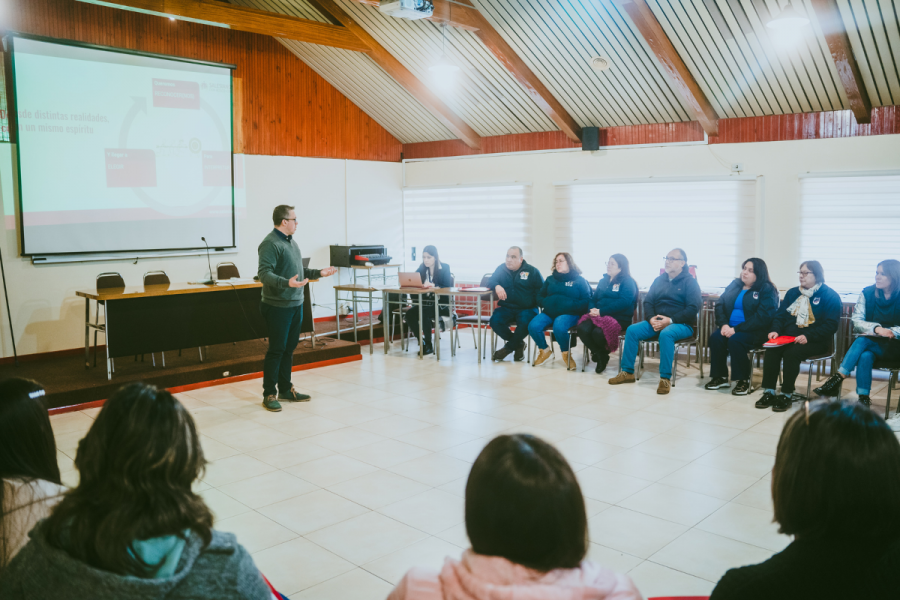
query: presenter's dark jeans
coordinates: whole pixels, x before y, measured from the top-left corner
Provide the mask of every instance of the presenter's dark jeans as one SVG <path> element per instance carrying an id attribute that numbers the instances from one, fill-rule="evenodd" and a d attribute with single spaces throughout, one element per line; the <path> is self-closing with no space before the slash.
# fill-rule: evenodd
<path id="1" fill-rule="evenodd" d="M 516 310 L 504 307 L 497 307 L 494 311 L 490 319 L 490 326 L 493 332 L 506 342 L 505 347 L 510 350 L 514 350 L 519 347 L 528 335 L 528 326 L 531 321 L 538 313 L 537 309 Z M 516 327 L 514 331 L 509 330 L 513 323 Z"/>
<path id="2" fill-rule="evenodd" d="M 291 390 L 291 372 L 293 361 L 293 353 L 298 344 L 302 321 L 303 306 L 281 308 L 264 303 L 260 303 L 260 311 L 267 324 L 269 345 L 264 362 L 263 390 L 265 396 L 277 394 L 276 387 L 283 395 Z"/>
<path id="3" fill-rule="evenodd" d="M 753 334 L 742 332 L 736 332 L 730 337 L 723 336 L 720 329 L 715 329 L 709 338 L 710 358 L 711 363 L 710 374 L 711 378 L 723 378 L 728 379 L 728 372 L 727 357 L 731 356 L 731 381 L 744 381 L 751 379 L 752 365 L 747 353 L 751 349 L 760 347 L 766 340 L 765 335 Z"/>
<path id="4" fill-rule="evenodd" d="M 830 354 L 831 348 L 831 341 L 824 342 L 800 344 L 793 343 L 775 348 L 767 348 L 764 358 L 764 369 L 762 389 L 776 389 L 779 370 L 782 370 L 783 382 L 781 389 L 782 393 L 789 394 L 794 393 L 796 380 L 800 372 L 801 362 L 810 357 Z"/>

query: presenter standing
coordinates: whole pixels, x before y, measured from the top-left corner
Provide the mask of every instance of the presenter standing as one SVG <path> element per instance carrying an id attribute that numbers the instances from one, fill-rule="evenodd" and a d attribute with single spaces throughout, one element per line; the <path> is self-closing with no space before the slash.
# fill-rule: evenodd
<path id="1" fill-rule="evenodd" d="M 332 266 L 322 269 L 304 269 L 300 249 L 293 236 L 297 229 L 297 219 L 293 206 L 279 205 L 274 209 L 273 216 L 274 229 L 264 239 L 258 248 L 259 261 L 258 276 L 263 285 L 260 311 L 267 324 L 269 344 L 264 363 L 263 389 L 264 395 L 263 405 L 268 411 L 278 412 L 282 410 L 279 400 L 294 402 L 310 401 L 310 396 L 297 392 L 291 382 L 293 353 L 299 341 L 304 300 L 304 289 L 310 279 L 317 279 L 334 274 L 338 270 Z"/>

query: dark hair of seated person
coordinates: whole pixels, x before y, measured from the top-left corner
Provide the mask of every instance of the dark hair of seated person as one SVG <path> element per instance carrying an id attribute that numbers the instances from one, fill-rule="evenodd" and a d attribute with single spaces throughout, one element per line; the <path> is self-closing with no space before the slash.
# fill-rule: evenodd
<path id="1" fill-rule="evenodd" d="M 107 401 L 78 447 L 75 463 L 80 475 L 80 484 L 65 496 L 48 519 L 48 542 L 93 567 L 123 575 L 150 576 L 158 565 L 148 565 L 129 551 L 132 541 L 195 531 L 207 545 L 211 541 L 213 517 L 203 500 L 192 491 L 192 484 L 203 472 L 205 461 L 195 424 L 189 412 L 167 391 L 142 383 L 134 383 L 121 388 Z"/>
<path id="2" fill-rule="evenodd" d="M 467 482 L 465 500 L 465 524 L 474 553 L 502 557 L 512 562 L 543 572 L 561 568 L 577 568 L 585 557 L 588 546 L 587 520 L 584 498 L 572 469 L 560 452 L 539 438 L 529 435 L 518 434 L 498 436 L 484 448 L 474 463 Z"/>
<path id="3" fill-rule="evenodd" d="M 858 402 L 815 402 L 803 407 L 788 419 L 780 437 L 772 477 L 772 492 L 775 520 L 780 526 L 779 532 L 802 539 L 815 539 L 886 542 L 900 538 L 900 443 L 892 430 L 879 416 Z"/>
<path id="4" fill-rule="evenodd" d="M 61 474 L 58 466 L 56 445 L 47 409 L 42 401 L 46 391 L 38 382 L 23 378 L 11 378 L 0 383 L 0 479 L 46 480 L 56 484 L 61 484 Z M 2 513 L 0 513 L 0 570 L 8 561 L 8 537 Z M 5 485 L 0 484 L 0 511 L 4 505 Z"/>

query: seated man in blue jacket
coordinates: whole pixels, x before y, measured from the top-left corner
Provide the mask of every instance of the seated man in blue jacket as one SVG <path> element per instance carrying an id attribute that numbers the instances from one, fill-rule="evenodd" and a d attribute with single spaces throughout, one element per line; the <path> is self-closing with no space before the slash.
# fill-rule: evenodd
<path id="1" fill-rule="evenodd" d="M 497 295 L 499 302 L 490 320 L 490 326 L 493 332 L 506 342 L 503 348 L 498 349 L 492 356 L 493 361 L 501 361 L 513 351 L 515 361 L 524 360 L 526 346 L 524 341 L 528 333 L 528 324 L 538 313 L 538 294 L 543 284 L 543 278 L 538 269 L 524 261 L 522 249 L 514 245 L 507 252 L 505 263 L 497 267 L 490 280 L 489 286 Z M 512 332 L 509 326 L 514 323 L 516 329 Z"/>
<path id="2" fill-rule="evenodd" d="M 674 345 L 676 341 L 693 336 L 701 303 L 701 291 L 698 284 L 689 272 L 686 255 L 682 249 L 677 248 L 670 251 L 665 258 L 665 272 L 654 281 L 644 300 L 643 307 L 645 321 L 631 325 L 626 331 L 622 362 L 622 371 L 608 382 L 613 385 L 635 382 L 634 366 L 640 342 L 658 335 L 660 351 L 660 381 L 657 394 L 669 394 L 674 357 Z"/>

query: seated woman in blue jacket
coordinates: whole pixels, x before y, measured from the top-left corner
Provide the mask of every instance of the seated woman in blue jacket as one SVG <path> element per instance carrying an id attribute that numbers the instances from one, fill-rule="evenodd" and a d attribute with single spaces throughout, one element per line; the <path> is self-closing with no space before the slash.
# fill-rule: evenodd
<path id="1" fill-rule="evenodd" d="M 446 288 L 453 286 L 453 279 L 448 265 L 440 261 L 437 249 L 432 245 L 423 247 L 422 256 L 423 262 L 417 269 L 426 288 Z M 423 356 L 434 353 L 431 331 L 434 326 L 434 294 L 422 295 L 423 306 L 422 315 L 423 343 Z M 405 320 L 412 333 L 418 336 L 419 318 L 418 302 L 414 302 L 412 308 L 405 313 Z M 449 299 L 445 299 L 441 304 L 439 309 L 442 316 L 450 316 Z"/>
<path id="2" fill-rule="evenodd" d="M 801 362 L 810 357 L 830 354 L 833 349 L 834 335 L 838 328 L 842 307 L 841 299 L 836 292 L 824 283 L 824 269 L 818 261 L 807 261 L 802 263 L 798 272 L 800 285 L 788 291 L 781 303 L 768 336 L 770 340 L 780 336 L 791 336 L 796 338 L 793 343 L 766 349 L 762 387 L 764 391 L 763 396 L 755 404 L 756 408 L 765 409 L 771 407 L 774 412 L 784 412 L 791 408 L 796 379 L 799 374 Z M 779 371 L 782 371 L 783 379 L 781 394 L 776 396 L 775 392 Z"/>
<path id="3" fill-rule="evenodd" d="M 531 320 L 528 326 L 528 332 L 540 350 L 533 366 L 538 366 L 547 360 L 552 354 L 544 335 L 544 329 L 552 323 L 554 336 L 560 348 L 564 362 L 568 368 L 572 366 L 569 355 L 569 329 L 576 325 L 580 317 L 588 311 L 588 305 L 591 295 L 591 288 L 569 253 L 561 252 L 555 255 L 552 272 L 545 281 L 538 295 L 538 303 L 543 311 Z"/>
<path id="4" fill-rule="evenodd" d="M 607 272 L 599 282 L 589 304 L 589 313 L 581 317 L 577 327 L 578 336 L 590 351 L 592 360 L 596 363 L 595 373 L 602 373 L 608 364 L 610 353 L 618 349 L 619 334 L 631 324 L 638 297 L 638 286 L 630 274 L 629 260 L 623 254 L 613 254 L 607 264 Z"/>
<path id="5" fill-rule="evenodd" d="M 766 263 L 761 258 L 750 258 L 743 263 L 740 277 L 732 282 L 721 295 L 715 307 L 716 328 L 709 337 L 711 367 L 710 372 L 711 380 L 704 389 L 713 390 L 729 386 L 727 359 L 731 356 L 731 380 L 738 382 L 732 391 L 732 395 L 745 395 L 749 392 L 752 367 L 748 351 L 765 343 L 779 304 L 779 297 L 777 289 L 770 279 Z"/>
<path id="6" fill-rule="evenodd" d="M 860 402 L 869 407 L 873 365 L 876 358 L 884 357 L 889 351 L 894 359 L 899 342 L 895 341 L 900 335 L 900 262 L 893 259 L 881 261 L 877 266 L 875 284 L 863 289 L 855 306 L 851 321 L 854 334 L 858 335 L 845 355 L 838 371 L 829 378 L 825 384 L 815 390 L 817 394 L 830 397 L 837 396 L 843 381 L 856 368 L 856 387 Z"/>

